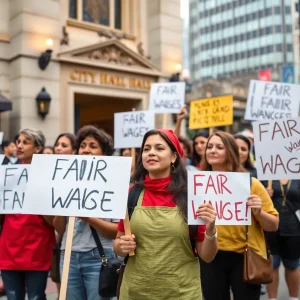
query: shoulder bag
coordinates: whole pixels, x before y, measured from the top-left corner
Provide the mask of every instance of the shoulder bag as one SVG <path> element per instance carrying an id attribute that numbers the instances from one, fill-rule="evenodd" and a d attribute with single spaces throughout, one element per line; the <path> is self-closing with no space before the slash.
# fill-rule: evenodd
<path id="1" fill-rule="evenodd" d="M 266 241 L 265 236 L 264 239 L 266 244 L 267 252 L 267 259 L 261 256 L 251 249 L 248 244 L 248 236 L 249 234 L 248 229 L 248 225 L 246 225 L 246 248 L 244 252 L 244 257 L 243 278 L 244 282 L 251 284 L 267 284 L 272 283 L 273 279 L 272 277 L 273 269 L 272 259 L 270 251 Z M 251 182 L 251 176 L 250 179 Z"/>
<path id="2" fill-rule="evenodd" d="M 246 248 L 244 254 L 244 265 L 243 276 L 244 282 L 252 284 L 267 284 L 272 283 L 273 279 L 272 277 L 273 269 L 272 259 L 270 251 L 267 245 L 267 259 L 261 256 L 251 249 L 248 245 L 248 224 L 246 227 Z"/>
<path id="3" fill-rule="evenodd" d="M 91 226 L 90 226 L 92 233 L 98 249 L 99 253 L 101 257 L 102 263 L 100 270 L 98 292 L 101 297 L 115 297 L 117 294 L 117 287 L 122 261 L 118 258 L 110 257 L 112 258 L 106 258 L 105 255 L 104 250 L 99 237 L 95 229 Z"/>

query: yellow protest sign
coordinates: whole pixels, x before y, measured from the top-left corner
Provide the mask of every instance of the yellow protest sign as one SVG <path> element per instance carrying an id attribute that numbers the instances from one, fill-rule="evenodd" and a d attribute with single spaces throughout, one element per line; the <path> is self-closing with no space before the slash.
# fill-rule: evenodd
<path id="1" fill-rule="evenodd" d="M 233 122 L 233 98 L 231 94 L 226 96 L 222 96 L 213 98 L 197 100 L 191 101 L 190 106 L 189 129 L 196 129 L 213 127 L 220 126 L 231 125 Z"/>

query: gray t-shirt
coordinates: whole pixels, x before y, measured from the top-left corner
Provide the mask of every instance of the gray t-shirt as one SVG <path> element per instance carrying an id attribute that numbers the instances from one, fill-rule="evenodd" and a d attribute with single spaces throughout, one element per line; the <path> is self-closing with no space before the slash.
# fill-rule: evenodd
<path id="1" fill-rule="evenodd" d="M 97 247 L 90 228 L 90 225 L 79 218 L 76 218 L 75 223 L 73 239 L 72 247 L 72 251 L 83 252 L 89 251 Z M 103 236 L 98 232 L 97 232 L 101 242 L 103 248 L 107 248 L 112 249 L 113 245 L 113 240 L 105 237 Z M 65 250 L 67 231 L 68 230 L 66 230 L 63 236 L 61 248 L 61 250 Z M 103 219 L 104 221 L 117 223 L 120 220 L 114 219 Z M 67 224 L 69 219 L 70 218 L 67 218 Z"/>

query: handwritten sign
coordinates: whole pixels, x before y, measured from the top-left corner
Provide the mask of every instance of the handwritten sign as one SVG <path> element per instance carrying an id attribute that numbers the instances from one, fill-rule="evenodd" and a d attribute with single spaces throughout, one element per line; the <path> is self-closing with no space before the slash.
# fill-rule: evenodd
<path id="1" fill-rule="evenodd" d="M 155 116 L 153 112 L 149 111 L 134 111 L 136 112 L 114 113 L 114 145 L 116 149 L 125 148 L 133 148 L 131 147 L 137 148 L 141 147 L 142 140 L 146 132 L 150 130 L 155 128 Z"/>
<path id="2" fill-rule="evenodd" d="M 294 119 L 271 121 L 265 121 L 253 122 L 253 127 L 256 158 L 256 166 L 259 180 L 300 179 L 300 118 L 292 118 Z"/>
<path id="3" fill-rule="evenodd" d="M 289 84 L 285 83 L 260 81 L 251 80 L 249 88 L 248 98 L 247 103 L 245 114 L 245 120 L 268 120 L 289 119 L 298 116 L 300 99 L 300 85 Z"/>
<path id="4" fill-rule="evenodd" d="M 30 169 L 30 165 L 4 165 L 0 167 L 0 214 L 13 214 L 22 213 L 22 209 L 24 201 L 25 195 L 25 190 L 27 185 L 28 179 L 28 174 Z"/>
<path id="5" fill-rule="evenodd" d="M 228 96 L 224 96 L 213 98 L 191 101 L 190 105 L 190 109 L 189 128 L 191 129 L 210 128 L 208 127 L 222 126 L 229 125 L 233 123 L 233 101 L 232 94 Z"/>
<path id="6" fill-rule="evenodd" d="M 195 214 L 199 206 L 204 203 L 210 203 L 215 209 L 217 213 L 216 224 L 219 225 L 251 225 L 251 214 L 250 209 L 247 205 L 247 199 L 250 194 L 250 177 L 249 173 L 223 172 L 212 172 L 188 171 L 188 224 L 190 225 L 205 224 L 203 220 L 198 219 Z"/>
<path id="7" fill-rule="evenodd" d="M 110 218 L 125 218 L 126 209 L 131 167 L 131 157 L 84 156 L 64 155 L 43 155 L 39 154 L 33 156 L 32 164 L 23 207 L 23 212 L 30 214 L 68 216 Z"/>
<path id="8" fill-rule="evenodd" d="M 185 82 L 164 82 L 162 83 L 155 83 L 151 84 L 150 96 L 149 105 L 149 111 L 155 111 L 155 113 L 179 113 L 184 104 L 185 100 Z"/>

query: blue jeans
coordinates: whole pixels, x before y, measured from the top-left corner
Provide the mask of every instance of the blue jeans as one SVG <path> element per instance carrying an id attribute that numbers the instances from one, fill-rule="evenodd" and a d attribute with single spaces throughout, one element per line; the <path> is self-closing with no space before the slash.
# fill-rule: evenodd
<path id="1" fill-rule="evenodd" d="M 25 300 L 25 287 L 27 288 L 28 300 L 46 300 L 45 290 L 47 285 L 48 271 L 22 271 L 6 270 L 2 270 L 1 272 L 4 285 L 8 300 Z"/>
<path id="2" fill-rule="evenodd" d="M 72 251 L 71 255 L 70 264 L 68 283 L 66 300 L 110 300 L 112 298 L 100 297 L 98 293 L 99 279 L 100 269 L 102 262 L 98 251 L 96 248 L 92 250 L 87 252 L 78 252 Z M 106 258 L 116 257 L 116 255 L 112 249 L 107 249 L 107 247 L 104 251 Z M 62 276 L 63 263 L 64 259 L 64 251 L 61 252 L 60 270 Z"/>
<path id="3" fill-rule="evenodd" d="M 272 254 L 273 260 L 273 269 L 278 269 L 280 266 L 281 260 L 285 268 L 290 270 L 294 270 L 300 267 L 300 260 L 298 259 L 291 259 L 281 258 L 281 256 L 280 255 L 276 255 Z"/>

